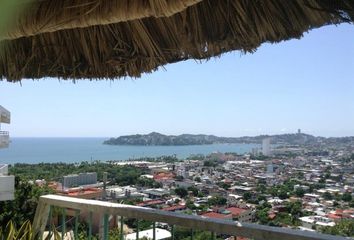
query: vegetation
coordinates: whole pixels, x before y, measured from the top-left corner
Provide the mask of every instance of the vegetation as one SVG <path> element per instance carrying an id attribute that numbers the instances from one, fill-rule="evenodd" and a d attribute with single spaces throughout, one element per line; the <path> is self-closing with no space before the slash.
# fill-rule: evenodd
<path id="1" fill-rule="evenodd" d="M 346 202 L 350 202 L 352 200 L 352 196 L 351 193 L 347 192 L 342 195 L 342 200 Z"/>
<path id="2" fill-rule="evenodd" d="M 34 239 L 34 236 L 32 236 L 33 232 L 31 224 L 29 221 L 26 221 L 19 229 L 19 230 L 16 229 L 12 221 L 9 221 L 4 229 L 5 230 L 0 229 L 0 239 L 13 239 L 15 240 L 23 238 L 30 239 Z"/>
<path id="3" fill-rule="evenodd" d="M 187 196 L 188 194 L 188 193 L 187 189 L 180 187 L 179 187 L 174 190 L 177 195 L 181 198 L 183 198 Z"/>
<path id="4" fill-rule="evenodd" d="M 0 202 L 0 210 L 1 208 L 0 217 L 0 229 L 5 227 L 8 222 L 16 223 L 15 228 L 23 224 L 28 220 L 33 221 L 38 200 L 39 196 L 49 193 L 54 193 L 51 189 L 45 186 L 41 187 L 25 182 L 20 181 L 19 177 L 16 177 L 16 181 L 15 186 L 16 190 L 15 195 L 15 201 L 8 201 Z"/>
<path id="5" fill-rule="evenodd" d="M 346 237 L 354 237 L 354 220 L 342 220 L 334 226 L 332 227 L 326 227 L 321 229 L 322 232 L 327 234 L 336 235 L 340 235 Z"/>
<path id="6" fill-rule="evenodd" d="M 205 160 L 204 162 L 204 166 L 207 167 L 216 167 L 218 164 L 218 162 L 214 160 Z"/>
<path id="7" fill-rule="evenodd" d="M 175 239 L 178 240 L 189 240 L 191 239 L 192 229 L 189 229 L 181 227 L 175 227 Z M 210 237 L 212 237 L 211 233 L 206 231 L 193 231 L 193 239 L 198 240 L 213 239 Z M 219 240 L 224 239 L 222 238 L 217 238 L 217 237 L 214 239 Z"/>
<path id="8" fill-rule="evenodd" d="M 208 200 L 208 204 L 209 204 L 213 206 L 219 205 L 222 206 L 226 204 L 227 203 L 227 199 L 223 197 L 219 196 L 214 196 L 216 197 L 213 197 Z"/>
<path id="9" fill-rule="evenodd" d="M 320 141 L 326 141 L 326 138 L 319 137 L 315 137 L 311 135 L 303 134 L 286 134 L 267 136 L 269 135 L 263 135 L 252 137 L 219 137 L 211 135 L 205 135 L 201 134 L 197 135 L 189 134 L 184 134 L 176 136 L 174 135 L 166 135 L 155 132 L 146 135 L 140 134 L 121 136 L 117 138 L 111 138 L 105 141 L 104 140 L 104 144 L 111 145 L 168 145 L 200 145 L 220 143 L 261 143 L 263 139 L 267 137 L 271 137 L 274 144 L 280 143 L 295 144 L 307 144 L 316 143 Z M 336 138 L 340 142 L 342 138 Z"/>
<path id="10" fill-rule="evenodd" d="M 103 172 L 108 172 L 108 177 L 109 183 L 112 185 L 116 184 L 119 185 L 132 185 L 137 184 L 139 179 L 141 175 L 145 173 L 141 168 L 133 167 L 135 166 L 125 165 L 123 166 L 99 161 L 95 161 L 91 163 L 90 162 L 72 163 L 50 163 L 28 164 L 16 164 L 10 167 L 9 172 L 16 176 L 20 176 L 22 180 L 44 179 L 48 181 L 53 180 L 59 181 L 62 179 L 57 176 L 87 172 L 97 172 L 98 176 L 98 180 L 102 180 Z M 140 183 L 144 184 L 148 182 L 143 183 L 140 179 Z"/>
<path id="11" fill-rule="evenodd" d="M 269 210 L 271 209 L 271 205 L 265 202 L 264 204 L 258 206 L 257 209 L 256 215 L 258 220 L 260 224 L 274 226 L 296 226 L 300 225 L 300 224 L 299 218 L 305 215 L 302 210 L 302 206 L 301 202 L 297 201 L 298 202 L 290 202 L 285 204 L 285 208 L 283 212 L 277 213 L 275 218 L 270 220 L 269 215 Z"/>

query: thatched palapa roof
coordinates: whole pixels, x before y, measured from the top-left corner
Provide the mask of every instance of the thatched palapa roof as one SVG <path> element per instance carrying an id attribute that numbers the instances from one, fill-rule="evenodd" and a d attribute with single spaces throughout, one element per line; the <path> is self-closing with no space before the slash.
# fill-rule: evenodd
<path id="1" fill-rule="evenodd" d="M 22 5 L 23 11 L 15 13 L 11 27 L 0 33 L 0 78 L 12 82 L 25 78 L 54 77 L 76 79 L 85 78 L 96 79 L 110 79 L 128 76 L 139 77 L 142 73 L 156 70 L 159 66 L 188 59 L 207 59 L 229 51 L 238 50 L 245 52 L 254 52 L 264 41 L 273 43 L 293 38 L 300 38 L 304 32 L 325 25 L 346 22 L 354 23 L 354 0 L 348 0 L 19 0 L 17 4 Z"/>

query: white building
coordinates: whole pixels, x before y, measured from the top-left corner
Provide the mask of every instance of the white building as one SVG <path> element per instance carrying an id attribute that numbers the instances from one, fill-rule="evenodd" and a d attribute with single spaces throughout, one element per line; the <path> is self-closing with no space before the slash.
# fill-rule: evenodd
<path id="1" fill-rule="evenodd" d="M 89 173 L 84 173 L 68 175 L 63 177 L 63 188 L 67 188 L 76 187 L 84 185 L 90 185 L 97 184 L 97 174 L 96 172 L 93 172 Z"/>
<path id="2" fill-rule="evenodd" d="M 11 116 L 10 112 L 0 105 L 0 148 L 7 148 L 9 145 L 10 140 L 9 137 L 9 132 L 1 130 L 1 123 L 5 123 L 9 124 L 10 122 Z"/>
<path id="3" fill-rule="evenodd" d="M 265 138 L 264 140 L 263 138 L 262 145 L 262 154 L 266 156 L 270 155 L 271 153 L 271 139 L 269 138 Z"/>
<path id="4" fill-rule="evenodd" d="M 137 188 L 136 188 L 129 186 L 123 186 L 125 187 L 117 186 L 110 186 L 106 189 L 106 193 L 107 197 L 109 197 L 113 199 L 117 199 L 134 198 L 144 198 L 148 195 L 138 192 Z"/>
<path id="5" fill-rule="evenodd" d="M 14 200 L 14 194 L 15 188 L 14 190 L 15 181 L 15 177 L 12 175 L 9 176 L 8 173 L 8 166 L 4 164 L 0 164 L 0 201 Z"/>
<path id="6" fill-rule="evenodd" d="M 172 237 L 171 233 L 167 230 L 159 228 L 156 228 L 155 231 L 155 239 L 157 240 L 166 240 L 171 238 Z M 149 240 L 150 240 L 154 239 L 153 229 L 149 229 L 144 231 L 139 231 L 139 239 L 145 238 Z M 136 240 L 136 233 L 132 233 L 125 236 L 125 240 Z"/>
<path id="7" fill-rule="evenodd" d="M 326 217 L 320 216 L 307 216 L 303 217 L 300 217 L 299 220 L 301 221 L 302 225 L 303 228 L 310 229 L 319 229 L 323 227 L 331 227 L 335 226 L 335 222 L 334 222 L 330 219 Z"/>
<path id="8" fill-rule="evenodd" d="M 14 196 L 15 188 L 14 190 L 15 181 L 15 177 L 13 176 L 8 176 L 8 166 L 5 164 L 0 164 L 0 201 L 14 200 Z M 11 115 L 9 111 L 4 108 L 5 107 L 0 106 L 0 149 L 3 148 L 7 148 L 9 145 L 10 140 L 9 137 L 9 132 L 1 130 L 1 123 L 5 123 L 9 124 L 11 119 Z"/>
<path id="9" fill-rule="evenodd" d="M 273 164 L 268 164 L 267 166 L 267 170 L 266 170 L 268 174 L 272 174 L 274 172 L 274 168 Z"/>

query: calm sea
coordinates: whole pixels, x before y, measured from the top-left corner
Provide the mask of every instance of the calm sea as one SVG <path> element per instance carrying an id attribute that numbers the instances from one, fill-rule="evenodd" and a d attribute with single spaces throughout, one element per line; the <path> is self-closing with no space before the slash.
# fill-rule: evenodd
<path id="1" fill-rule="evenodd" d="M 251 144 L 222 144 L 204 145 L 182 146 L 115 146 L 103 145 L 104 138 L 12 138 L 12 141 L 8 149 L 0 149 L 0 163 L 6 163 L 10 164 L 19 163 L 61 162 L 77 162 L 95 160 L 124 160 L 148 156 L 151 157 L 176 154 L 179 158 L 185 158 L 192 154 L 207 154 L 218 151 L 221 152 L 231 152 L 244 153 L 249 152 L 259 145 Z"/>

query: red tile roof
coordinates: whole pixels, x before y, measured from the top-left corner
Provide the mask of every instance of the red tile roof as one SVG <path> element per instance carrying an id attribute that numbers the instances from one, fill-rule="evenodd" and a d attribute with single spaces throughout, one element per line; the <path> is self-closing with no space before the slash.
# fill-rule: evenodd
<path id="1" fill-rule="evenodd" d="M 153 177 L 156 180 L 165 180 L 172 179 L 176 176 L 172 173 L 165 173 L 161 172 L 163 173 L 154 174 Z"/>
<path id="2" fill-rule="evenodd" d="M 158 200 L 150 200 L 142 202 L 136 205 L 139 206 L 144 206 L 142 207 L 147 206 L 156 205 L 165 203 L 166 202 L 160 199 L 156 199 Z"/>
<path id="3" fill-rule="evenodd" d="M 174 206 L 168 207 L 162 209 L 162 210 L 167 211 L 173 211 L 182 210 L 186 209 L 186 206 L 184 205 L 178 205 Z"/>
<path id="4" fill-rule="evenodd" d="M 235 207 L 231 207 L 226 209 L 224 209 L 231 212 L 233 216 L 238 216 L 242 213 L 248 210 L 240 208 Z"/>
<path id="5" fill-rule="evenodd" d="M 207 212 L 209 213 L 202 214 L 202 216 L 210 218 L 225 219 L 231 219 L 232 217 L 232 215 L 231 214 L 227 214 L 227 215 L 214 212 Z"/>
<path id="6" fill-rule="evenodd" d="M 333 219 L 341 219 L 342 217 L 341 216 L 336 214 L 331 213 L 326 215 L 328 216 L 326 217 Z"/>

